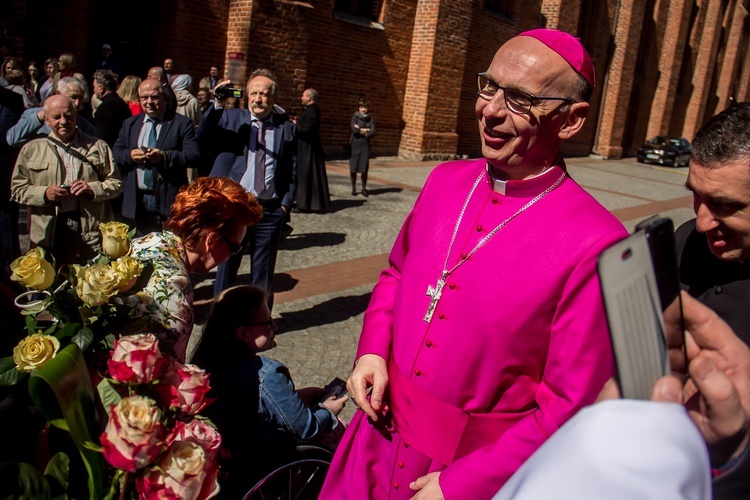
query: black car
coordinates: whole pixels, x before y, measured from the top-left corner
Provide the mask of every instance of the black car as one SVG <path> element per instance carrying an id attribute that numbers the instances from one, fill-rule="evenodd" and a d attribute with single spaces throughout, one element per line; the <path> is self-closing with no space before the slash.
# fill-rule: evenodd
<path id="1" fill-rule="evenodd" d="M 658 136 L 651 139 L 646 143 L 640 147 L 637 153 L 637 161 L 677 167 L 689 165 L 690 155 L 691 151 L 689 142 L 684 138 L 674 138 L 663 136 Z"/>

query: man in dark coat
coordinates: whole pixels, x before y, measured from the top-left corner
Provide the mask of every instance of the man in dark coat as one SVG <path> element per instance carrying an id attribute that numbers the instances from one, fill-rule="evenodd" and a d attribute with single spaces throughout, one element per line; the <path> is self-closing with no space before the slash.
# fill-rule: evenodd
<path id="1" fill-rule="evenodd" d="M 214 105 L 204 116 L 197 132 L 198 139 L 204 151 L 217 150 L 210 176 L 229 177 L 239 182 L 255 196 L 263 208 L 263 216 L 260 222 L 248 230 L 243 245 L 251 253 L 251 267 L 252 283 L 268 292 L 270 308 L 273 301 L 272 282 L 281 234 L 286 217 L 294 202 L 297 178 L 297 148 L 294 125 L 283 110 L 275 105 L 278 97 L 278 83 L 273 73 L 265 69 L 257 69 L 251 75 L 246 87 L 246 96 L 249 109 L 223 109 L 227 99 L 216 98 Z M 218 267 L 214 287 L 215 296 L 233 284 L 242 261 L 242 253 L 238 253 Z M 230 84 L 228 79 L 217 84 L 217 89 Z"/>
<path id="2" fill-rule="evenodd" d="M 92 88 L 94 92 L 101 102 L 96 111 L 94 119 L 97 137 L 104 140 L 112 149 L 117 139 L 122 125 L 132 114 L 129 107 L 117 93 L 117 80 L 110 70 L 97 70 L 94 74 Z"/>
<path id="3" fill-rule="evenodd" d="M 171 82 L 166 71 L 161 67 L 153 67 L 148 70 L 147 77 L 150 79 L 154 79 L 160 82 L 163 87 L 163 92 L 166 99 L 166 108 L 170 111 L 175 112 L 177 108 L 177 101 L 176 96 L 171 87 Z"/>
<path id="4" fill-rule="evenodd" d="M 323 212 L 329 208 L 330 200 L 326 170 L 323 150 L 320 138 L 320 113 L 317 103 L 319 93 L 310 87 L 302 93 L 301 102 L 306 107 L 296 122 L 298 145 L 298 171 L 297 208 L 301 211 L 310 211 Z"/>
<path id="5" fill-rule="evenodd" d="M 126 223 L 135 224 L 138 235 L 162 230 L 162 224 L 169 216 L 171 206 L 179 189 L 188 183 L 187 169 L 197 164 L 200 154 L 192 121 L 167 109 L 163 86 L 157 80 L 145 79 L 139 88 L 139 97 L 145 112 L 125 120 L 113 150 L 114 155 L 123 177 L 122 215 Z"/>
<path id="6" fill-rule="evenodd" d="M 750 102 L 736 104 L 710 119 L 697 133 L 692 144 L 691 162 L 686 187 L 693 193 L 696 218 L 683 224 L 676 232 L 678 258 L 680 262 L 680 278 L 684 289 L 718 314 L 746 344 L 750 345 L 750 309 L 746 306 L 750 291 L 750 162 Z M 746 451 L 726 464 L 714 464 L 713 498 L 720 500 L 750 497 L 750 452 Z"/>
<path id="7" fill-rule="evenodd" d="M 7 268 L 10 262 L 20 255 L 20 251 L 18 231 L 18 204 L 10 199 L 10 181 L 18 150 L 10 147 L 6 140 L 6 133 L 19 119 L 24 110 L 22 97 L 13 91 L 0 87 L 0 266 Z"/>

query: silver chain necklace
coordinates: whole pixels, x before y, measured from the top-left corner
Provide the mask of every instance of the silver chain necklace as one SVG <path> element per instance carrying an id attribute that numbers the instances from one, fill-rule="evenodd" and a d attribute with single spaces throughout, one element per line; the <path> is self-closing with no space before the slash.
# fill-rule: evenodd
<path id="1" fill-rule="evenodd" d="M 477 251 L 498 232 L 514 219 L 560 185 L 567 175 L 564 171 L 557 181 L 541 193 L 528 202 L 517 211 L 498 225 L 475 245 L 473 249 L 464 257 L 464 255 L 449 271 L 448 263 L 457 234 L 464 215 L 472 195 L 486 173 L 482 172 L 476 180 L 464 203 L 456 223 L 454 229 L 446 256 L 441 276 L 437 281 L 435 287 L 428 285 L 426 295 L 431 297 L 430 303 L 425 315 L 423 321 L 430 323 L 438 302 L 442 295 L 443 289 L 446 283 L 446 279 L 472 256 Z"/>

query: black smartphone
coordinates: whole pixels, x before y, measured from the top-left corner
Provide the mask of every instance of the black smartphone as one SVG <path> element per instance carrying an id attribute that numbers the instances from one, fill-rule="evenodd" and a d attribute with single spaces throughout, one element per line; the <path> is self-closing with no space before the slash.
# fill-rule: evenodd
<path id="1" fill-rule="evenodd" d="M 336 399 L 340 398 L 347 394 L 346 383 L 345 381 L 337 377 L 328 384 L 323 388 L 323 393 L 314 401 L 317 403 L 321 403 L 332 397 Z"/>
<path id="2" fill-rule="evenodd" d="M 678 308 L 681 316 L 680 288 L 676 258 L 673 223 L 671 219 L 655 216 L 640 223 L 631 236 L 611 246 L 600 255 L 597 263 L 603 297 L 616 361 L 618 381 L 623 398 L 649 400 L 655 382 L 661 377 L 670 374 L 667 342 L 663 313 L 670 306 Z"/>
<path id="3" fill-rule="evenodd" d="M 70 189 L 71 189 L 69 184 L 62 184 L 60 187 L 65 190 L 70 191 Z"/>

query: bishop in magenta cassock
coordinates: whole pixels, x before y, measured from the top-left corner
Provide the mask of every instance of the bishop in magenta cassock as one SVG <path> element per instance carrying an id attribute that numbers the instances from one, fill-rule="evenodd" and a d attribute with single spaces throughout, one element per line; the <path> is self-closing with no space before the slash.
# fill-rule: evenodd
<path id="1" fill-rule="evenodd" d="M 320 499 L 491 498 L 534 451 L 581 408 L 593 402 L 606 380 L 614 374 L 614 363 L 596 272 L 596 260 L 601 251 L 627 234 L 621 223 L 568 176 L 560 152 L 562 142 L 581 130 L 595 78 L 590 59 L 578 40 L 563 32 L 543 29 L 523 33 L 501 46 L 487 72 L 478 74 L 479 91 L 476 108 L 482 142 L 483 159 L 448 162 L 435 168 L 403 226 L 390 255 L 390 267 L 381 274 L 365 316 L 354 370 L 347 385 L 361 411 L 356 413 L 336 453 Z"/>

